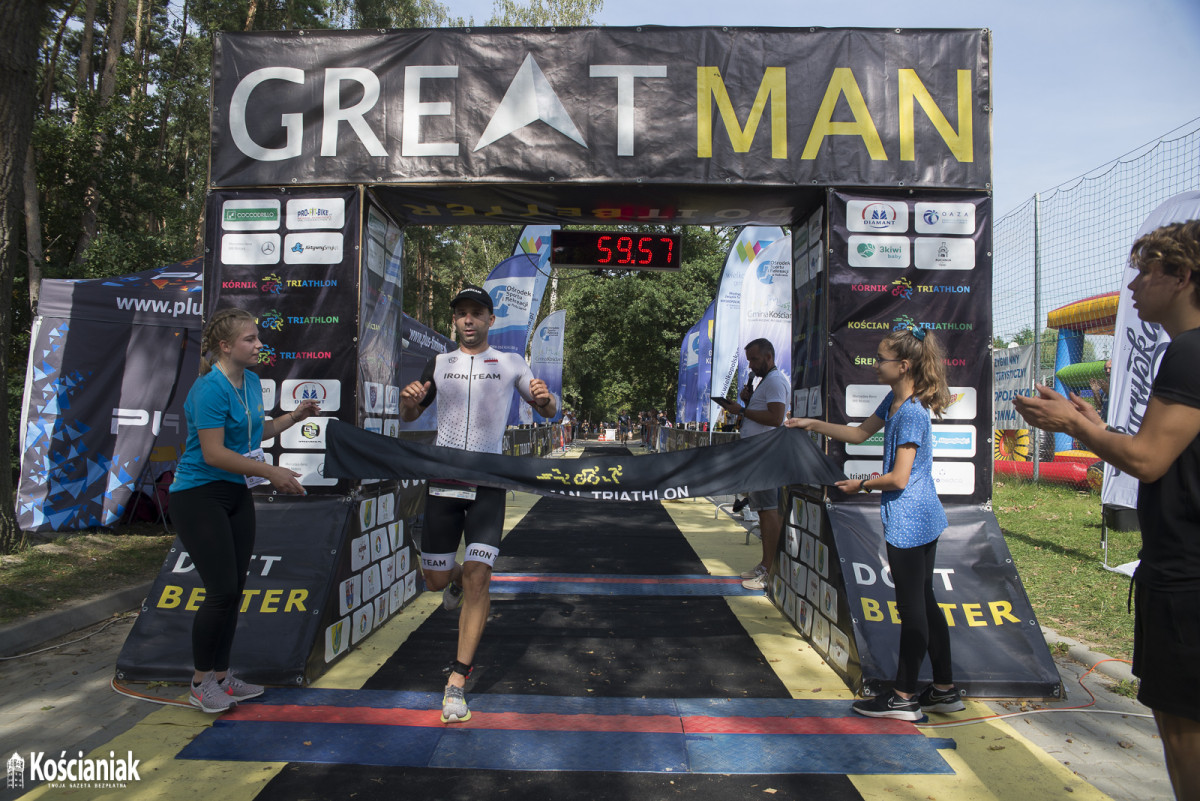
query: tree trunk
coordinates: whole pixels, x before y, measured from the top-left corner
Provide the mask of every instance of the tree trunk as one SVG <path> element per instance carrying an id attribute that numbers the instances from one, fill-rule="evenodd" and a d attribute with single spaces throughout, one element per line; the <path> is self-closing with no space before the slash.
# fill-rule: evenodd
<path id="1" fill-rule="evenodd" d="M 40 285 L 42 277 L 41 267 L 44 262 L 44 253 L 42 245 L 42 227 L 40 217 L 40 199 L 37 185 L 36 166 L 36 159 L 31 136 L 31 141 L 26 151 L 23 186 L 24 196 L 25 227 L 28 279 L 30 311 L 35 313 L 40 294 Z"/>
<path id="2" fill-rule="evenodd" d="M 0 4 L 0 130 L 5 132 L 5 147 L 0 149 L 0 385 L 7 388 L 12 320 L 12 283 L 18 257 L 25 156 L 31 139 L 36 88 L 36 59 L 45 7 L 42 1 L 28 0 L 24 2 Z M 13 489 L 13 470 L 4 468 L 0 472 L 0 553 L 9 553 L 18 545 L 21 535 L 16 523 Z M 13 450 L 8 423 L 8 391 L 0 392 L 0 453 L 11 459 Z"/>
<path id="3" fill-rule="evenodd" d="M 102 113 L 108 105 L 115 91 L 117 66 L 120 57 L 128 11 L 128 0 L 114 0 L 106 47 L 106 57 L 100 83 L 98 110 Z M 76 245 L 73 261 L 75 265 L 83 264 L 87 248 L 96 237 L 98 221 L 97 210 L 101 199 L 94 172 L 83 192 L 84 210 L 81 216 L 80 233 Z M 93 155 L 95 163 L 101 159 L 106 135 L 99 129 L 93 139 Z"/>
<path id="4" fill-rule="evenodd" d="M 77 122 L 82 104 L 81 98 L 90 92 L 91 86 L 92 52 L 93 48 L 96 0 L 86 0 L 83 28 L 83 33 L 77 72 L 75 105 L 72 122 Z"/>
<path id="5" fill-rule="evenodd" d="M 252 31 L 258 7 L 258 0 L 250 0 L 248 10 L 247 18 L 244 31 Z"/>
<path id="6" fill-rule="evenodd" d="M 48 114 L 51 107 L 55 82 L 57 59 L 61 49 L 62 39 L 68 23 L 78 5 L 79 0 L 72 0 L 71 6 L 65 10 L 56 33 L 54 42 L 45 75 L 41 104 L 44 114 Z"/>
<path id="7" fill-rule="evenodd" d="M 143 62 L 142 33 L 143 17 L 144 13 L 148 16 L 149 9 L 146 0 L 137 0 L 134 24 L 134 47 L 132 55 L 133 61 L 137 71 L 137 79 L 133 82 L 130 92 L 130 99 L 133 100 L 144 89 L 143 84 L 145 78 Z"/>
<path id="8" fill-rule="evenodd" d="M 175 53 L 171 70 L 170 78 L 178 74 L 180 60 L 186 37 L 188 22 L 188 0 L 183 0 L 181 16 L 182 20 L 179 39 Z M 170 107 L 170 102 L 163 102 L 159 125 L 158 157 L 160 166 L 164 166 L 166 162 L 166 151 L 168 120 L 168 114 Z"/>

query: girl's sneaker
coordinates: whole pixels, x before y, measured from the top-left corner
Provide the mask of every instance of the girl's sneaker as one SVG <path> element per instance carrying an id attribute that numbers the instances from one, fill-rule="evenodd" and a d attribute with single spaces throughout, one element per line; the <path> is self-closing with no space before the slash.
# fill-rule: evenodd
<path id="1" fill-rule="evenodd" d="M 258 697 L 262 695 L 265 691 L 265 687 L 244 681 L 231 672 L 229 672 L 223 682 L 217 682 L 226 689 L 235 702 Z"/>
<path id="2" fill-rule="evenodd" d="M 947 713 L 963 711 L 965 706 L 957 690 L 953 688 L 945 691 L 937 689 L 931 684 L 920 693 L 917 700 L 922 710 L 926 712 L 941 713 Z"/>
<path id="3" fill-rule="evenodd" d="M 236 705 L 236 701 L 230 694 L 226 688 L 221 686 L 210 672 L 203 680 L 199 686 L 191 686 L 189 700 L 191 704 L 206 713 L 215 714 L 226 711 Z"/>
<path id="4" fill-rule="evenodd" d="M 854 712 L 866 716 L 880 718 L 887 718 L 910 721 L 920 721 L 924 716 L 917 698 L 904 699 L 891 690 L 871 698 L 854 702 L 852 706 Z"/>

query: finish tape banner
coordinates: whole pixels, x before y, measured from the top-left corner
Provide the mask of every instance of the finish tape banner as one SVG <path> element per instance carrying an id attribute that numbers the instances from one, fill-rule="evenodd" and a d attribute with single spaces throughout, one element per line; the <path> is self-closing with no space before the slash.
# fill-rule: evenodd
<path id="1" fill-rule="evenodd" d="M 448 479 L 540 494 L 619 502 L 649 502 L 774 489 L 789 484 L 831 485 L 845 477 L 817 447 L 807 432 L 782 427 L 744 440 L 703 448 L 641 456 L 628 455 L 573 459 L 514 458 L 495 454 L 471 453 L 468 461 L 461 449 L 438 447 L 394 439 L 331 420 L 327 432 L 326 476 L 357 479 Z"/>
<path id="2" fill-rule="evenodd" d="M 214 187 L 314 184 L 547 183 L 622 185 L 657 182 L 723 186 L 836 185 L 984 188 L 990 183 L 990 34 L 985 30 L 646 28 L 511 29 L 222 33 L 216 36 L 213 65 L 211 182 Z"/>

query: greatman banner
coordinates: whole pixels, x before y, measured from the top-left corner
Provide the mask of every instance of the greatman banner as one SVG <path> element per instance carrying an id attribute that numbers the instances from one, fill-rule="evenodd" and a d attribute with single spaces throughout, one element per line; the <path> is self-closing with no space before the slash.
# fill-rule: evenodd
<path id="1" fill-rule="evenodd" d="M 520 30 L 306 31 L 217 35 L 214 53 L 211 182 L 216 187 L 359 183 L 622 184 L 754 185 L 756 189 L 785 185 L 888 186 L 987 189 L 990 181 L 990 38 L 985 30 L 626 28 L 606 27 Z"/>

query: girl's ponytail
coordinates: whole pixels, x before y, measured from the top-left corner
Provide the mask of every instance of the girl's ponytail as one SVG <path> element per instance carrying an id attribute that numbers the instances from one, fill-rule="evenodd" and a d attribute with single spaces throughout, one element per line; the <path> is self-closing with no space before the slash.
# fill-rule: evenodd
<path id="1" fill-rule="evenodd" d="M 913 396 L 939 420 L 950 403 L 950 395 L 946 380 L 945 359 L 943 350 L 935 335 L 926 328 L 913 324 L 892 332 L 884 338 L 883 344 L 899 358 L 908 360 L 911 365 L 913 384 Z"/>

